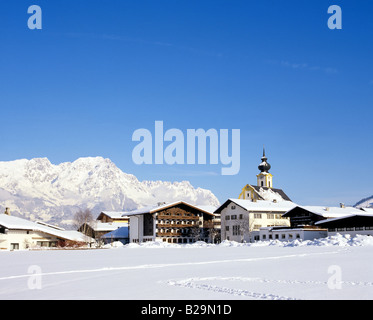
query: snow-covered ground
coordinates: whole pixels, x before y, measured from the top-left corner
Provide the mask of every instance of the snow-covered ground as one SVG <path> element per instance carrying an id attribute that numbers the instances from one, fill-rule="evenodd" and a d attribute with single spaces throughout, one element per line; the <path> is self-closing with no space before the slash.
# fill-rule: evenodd
<path id="1" fill-rule="evenodd" d="M 132 244 L 105 249 L 89 250 L 57 250 L 0 252 L 0 299 L 95 299 L 172 300 L 191 299 L 195 300 L 266 299 L 373 299 L 373 237 L 361 236 L 354 238 L 336 236 L 319 240 L 287 243 L 275 242 L 264 242 L 253 244 L 241 244 L 226 241 L 217 246 L 200 243 L 189 245 L 175 245 L 159 243 Z"/>

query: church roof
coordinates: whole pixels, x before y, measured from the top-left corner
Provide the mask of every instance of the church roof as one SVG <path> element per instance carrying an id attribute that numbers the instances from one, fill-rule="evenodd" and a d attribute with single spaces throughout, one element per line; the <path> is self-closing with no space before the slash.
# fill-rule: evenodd
<path id="1" fill-rule="evenodd" d="M 219 213 L 232 202 L 241 207 L 247 211 L 253 212 L 258 211 L 256 212 L 261 212 L 265 211 L 272 212 L 284 213 L 297 206 L 296 204 L 290 201 L 284 201 L 278 202 L 268 201 L 262 200 L 254 201 L 243 199 L 234 199 L 230 198 L 218 208 L 216 209 L 215 213 Z"/>
<path id="2" fill-rule="evenodd" d="M 282 197 L 282 200 L 288 201 L 292 201 L 291 200 L 282 189 L 271 188 L 267 187 L 257 186 L 250 185 L 256 192 L 260 198 L 264 199 L 262 200 L 273 201 L 275 198 L 278 202 Z"/>

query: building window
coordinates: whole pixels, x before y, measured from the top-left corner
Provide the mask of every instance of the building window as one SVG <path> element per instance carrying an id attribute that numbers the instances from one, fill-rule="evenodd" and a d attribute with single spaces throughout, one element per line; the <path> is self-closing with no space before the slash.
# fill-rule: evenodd
<path id="1" fill-rule="evenodd" d="M 228 215 L 226 215 L 225 218 L 225 220 L 230 220 L 230 216 Z"/>
<path id="2" fill-rule="evenodd" d="M 254 213 L 254 218 L 257 219 L 261 219 L 262 218 L 262 214 L 258 213 Z"/>
<path id="3" fill-rule="evenodd" d="M 235 210 L 237 208 L 235 207 L 237 206 L 233 205 L 231 207 L 232 210 Z"/>
<path id="4" fill-rule="evenodd" d="M 237 219 L 237 215 L 231 215 L 231 220 L 236 220 Z"/>
<path id="5" fill-rule="evenodd" d="M 285 234 L 281 234 L 281 238 L 284 239 L 286 238 L 286 235 Z"/>
<path id="6" fill-rule="evenodd" d="M 244 219 L 243 218 L 243 214 L 240 214 L 239 217 L 240 220 Z"/>
<path id="7" fill-rule="evenodd" d="M 11 243 L 10 245 L 10 249 L 13 250 L 19 250 L 19 243 Z"/>
<path id="8" fill-rule="evenodd" d="M 233 235 L 240 235 L 240 226 L 238 225 L 234 225 L 233 228 Z"/>
<path id="9" fill-rule="evenodd" d="M 262 235 L 262 239 L 265 240 L 266 239 L 266 235 Z"/>
<path id="10" fill-rule="evenodd" d="M 229 226 L 226 226 L 225 229 L 227 231 L 229 231 Z"/>

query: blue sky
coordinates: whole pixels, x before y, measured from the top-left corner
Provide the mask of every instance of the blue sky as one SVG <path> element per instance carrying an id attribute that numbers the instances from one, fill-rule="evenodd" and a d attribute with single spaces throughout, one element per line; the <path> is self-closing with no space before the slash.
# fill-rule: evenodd
<path id="1" fill-rule="evenodd" d="M 368 1 L 298 1 L 175 0 L 41 1 L 6 0 L 1 3 L 0 20 L 0 98 L 1 136 L 0 161 L 23 158 L 46 157 L 55 164 L 87 156 L 101 156 L 109 158 L 125 172 L 132 173 L 142 180 L 190 181 L 194 186 L 211 189 L 223 203 L 228 197 L 237 197 L 245 183 L 255 184 L 263 145 L 265 145 L 274 180 L 274 187 L 281 188 L 298 204 L 337 205 L 341 202 L 353 204 L 362 198 L 372 195 L 373 159 L 372 137 L 373 65 L 373 4 Z M 165 129 L 241 129 L 241 171 L 232 177 L 220 175 L 221 165 L 134 165 L 131 154 L 136 143 L 131 140 L 132 133 L 140 127 L 154 131 L 155 120 L 163 120 Z M 36 3 L 42 8 L 43 30 L 27 29 L 27 7 Z M 328 6 L 341 5 L 343 24 L 342 30 L 331 30 L 327 28 Z"/>

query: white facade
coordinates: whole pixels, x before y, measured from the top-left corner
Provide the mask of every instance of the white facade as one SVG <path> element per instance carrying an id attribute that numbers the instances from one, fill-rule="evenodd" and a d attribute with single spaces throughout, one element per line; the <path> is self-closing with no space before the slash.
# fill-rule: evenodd
<path id="1" fill-rule="evenodd" d="M 290 222 L 288 218 L 283 218 L 281 215 L 297 205 L 289 201 L 274 202 L 258 200 L 259 201 L 254 202 L 250 200 L 238 199 L 229 199 L 219 208 L 215 211 L 221 214 L 221 239 L 242 242 L 252 242 L 256 240 L 259 240 L 258 235 L 260 228 L 270 226 L 290 226 Z"/>
<path id="2" fill-rule="evenodd" d="M 220 240 L 220 216 L 213 213 L 214 208 L 208 207 L 200 207 L 191 205 L 183 201 L 177 201 L 177 202 L 144 208 L 124 213 L 130 219 L 129 228 L 130 242 L 161 241 L 171 243 L 192 243 L 198 240 L 209 242 L 214 242 L 218 237 Z"/>
<path id="3" fill-rule="evenodd" d="M 139 214 L 137 215 L 130 215 L 129 217 L 130 221 L 129 226 L 129 241 L 132 242 L 141 242 L 154 241 L 156 240 L 156 236 L 155 222 L 153 225 L 153 234 L 144 236 L 144 227 L 143 229 L 144 221 L 144 214 Z"/>
<path id="4" fill-rule="evenodd" d="M 273 240 L 285 241 L 302 240 L 312 240 L 320 238 L 324 238 L 328 236 L 328 232 L 327 229 L 315 228 L 311 229 L 303 228 L 282 228 L 270 227 L 260 228 L 259 234 L 260 240 L 264 241 Z"/>
<path id="5" fill-rule="evenodd" d="M 328 230 L 328 234 L 329 236 L 333 236 L 339 234 L 348 234 L 352 236 L 353 237 L 357 235 L 366 235 L 373 236 L 373 227 L 347 227 L 345 228 L 340 228 L 330 229 Z"/>
<path id="6" fill-rule="evenodd" d="M 71 231 L 41 223 L 34 222 L 24 219 L 7 215 L 8 214 L 0 214 L 0 250 L 20 250 L 29 249 L 37 247 L 56 247 L 59 240 L 65 240 L 81 242 L 92 242 L 92 239 L 79 232 L 71 230 Z"/>
<path id="7" fill-rule="evenodd" d="M 54 236 L 46 234 L 42 232 L 29 230 L 7 230 L 6 233 L 0 233 L 0 249 L 5 250 L 18 250 L 18 249 L 22 250 L 35 247 L 57 247 L 58 238 Z"/>

